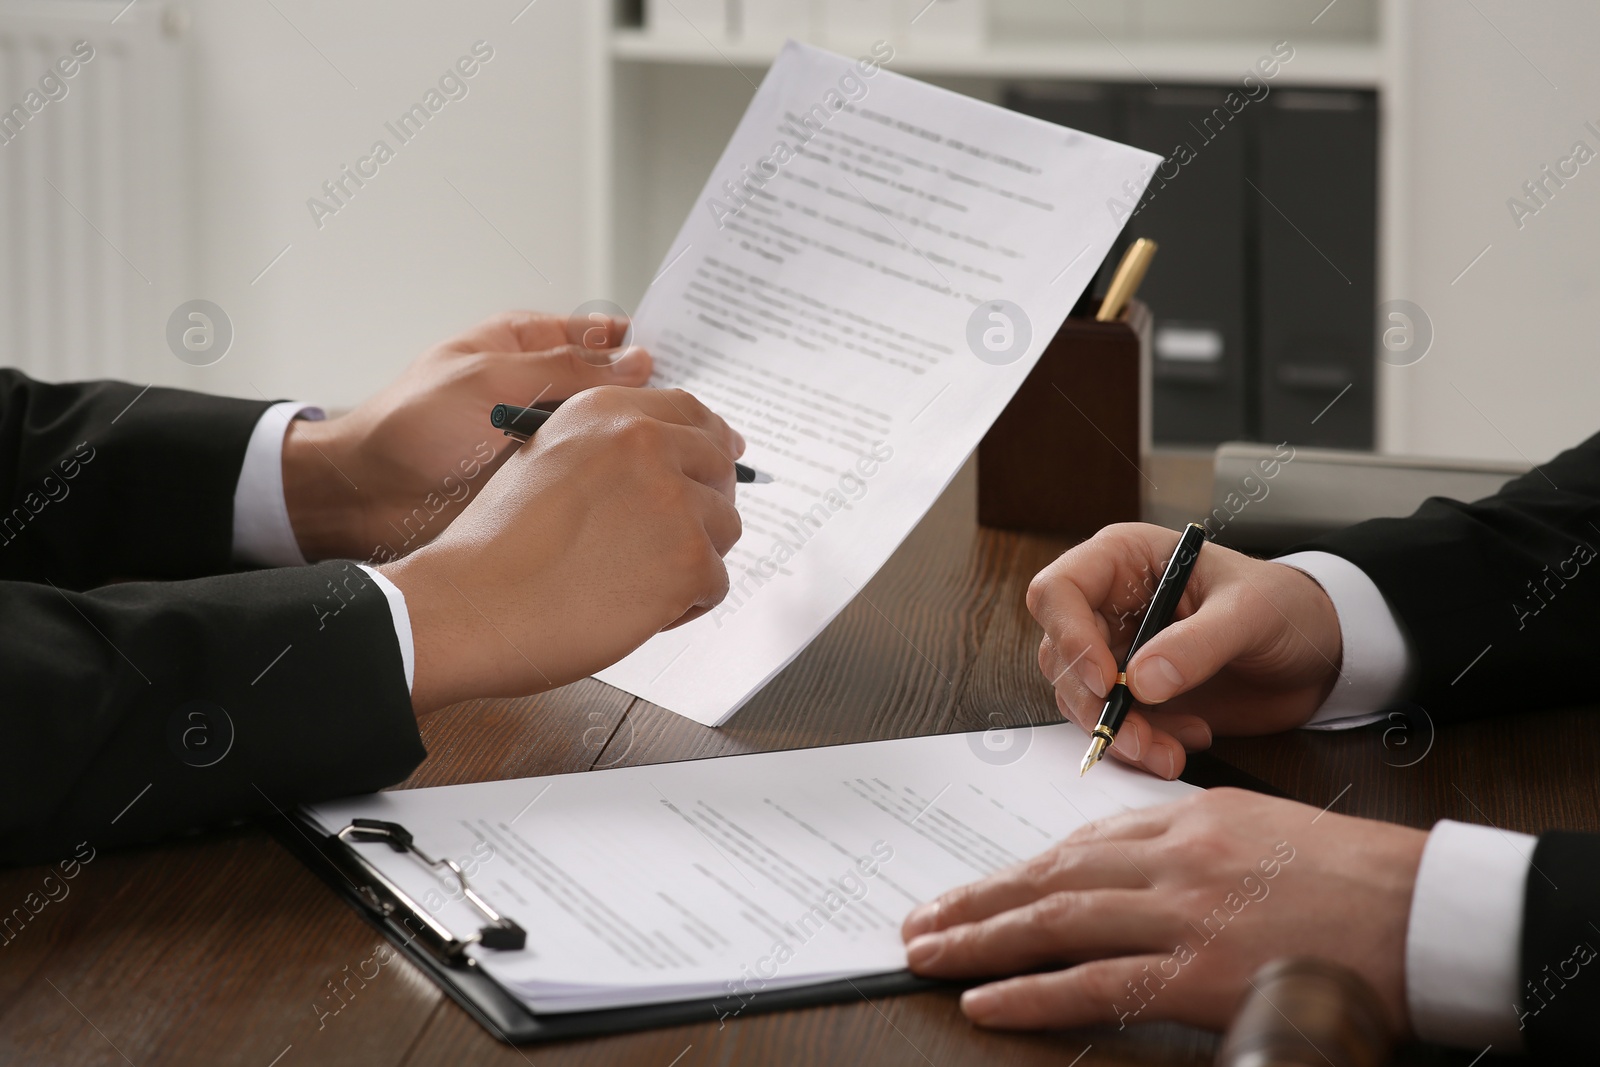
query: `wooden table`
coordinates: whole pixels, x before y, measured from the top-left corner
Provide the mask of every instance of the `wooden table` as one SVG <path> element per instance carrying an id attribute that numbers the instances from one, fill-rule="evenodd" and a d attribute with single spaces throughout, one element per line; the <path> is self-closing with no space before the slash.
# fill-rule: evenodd
<path id="1" fill-rule="evenodd" d="M 244 829 L 135 852 L 99 855 L 9 943 L 0 948 L 0 1063 L 309 1065 L 602 1064 L 691 1067 L 708 1064 L 839 1063 L 934 1065 L 1207 1064 L 1214 1050 L 1212 1036 L 1173 1025 L 1019 1036 L 978 1031 L 961 1019 L 954 994 L 940 992 L 848 1004 L 559 1045 L 515 1049 L 497 1043 L 413 967 L 397 958 L 319 1027 L 318 998 L 372 956 L 381 938 L 263 831 Z M 1034 662 L 1038 633 L 1022 602 L 1027 582 L 1065 543 L 977 528 L 970 464 L 879 575 L 807 651 L 721 730 L 709 730 L 590 680 L 535 698 L 470 702 L 431 716 L 422 727 L 430 756 L 405 786 L 442 785 L 813 745 L 835 744 L 1055 719 L 1054 704 Z M 1553 826 L 1600 829 L 1600 805 L 1591 786 L 1600 751 L 1588 712 L 1525 716 L 1519 745 L 1505 753 L 1492 723 L 1448 727 L 1430 741 L 1423 730 L 1388 735 L 1381 729 L 1220 742 L 1217 754 L 1298 798 L 1343 812 L 1425 826 L 1447 816 L 1531 832 Z M 41 889 L 45 868 L 0 872 L 0 910 Z M 1407 1062 L 1468 1063 L 1472 1057 L 1413 1049 Z"/>

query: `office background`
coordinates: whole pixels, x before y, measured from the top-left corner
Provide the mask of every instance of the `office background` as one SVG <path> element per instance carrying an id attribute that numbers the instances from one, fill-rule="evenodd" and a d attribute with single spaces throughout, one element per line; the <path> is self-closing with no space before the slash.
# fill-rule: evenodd
<path id="1" fill-rule="evenodd" d="M 17 106 L 79 37 L 92 41 L 96 54 L 0 146 L 0 361 L 50 379 L 105 375 L 232 393 L 353 403 L 391 377 L 422 347 L 506 306 L 568 311 L 596 297 L 631 306 L 645 286 L 777 45 L 774 39 L 713 26 L 720 3 L 618 4 L 589 0 L 315 3 L 311 0 L 41 0 L 0 2 L 0 108 Z M 1145 93 L 1235 84 L 1281 40 L 1295 49 L 1271 88 L 1369 94 L 1377 115 L 1373 297 L 1420 307 L 1435 335 L 1426 357 L 1399 367 L 1372 357 L 1371 438 L 1381 451 L 1536 461 L 1600 428 L 1595 328 L 1600 171 L 1586 163 L 1558 182 L 1545 177 L 1583 141 L 1600 152 L 1600 9 L 1581 0 L 1521 4 L 1505 0 L 988 0 L 983 39 L 941 37 L 913 0 L 879 0 L 894 33 L 844 24 L 853 0 L 826 0 L 816 42 L 855 55 L 882 35 L 897 52 L 889 67 L 997 102 L 1084 86 Z M 170 312 L 195 297 L 215 301 L 233 323 L 233 347 L 219 363 L 197 368 L 174 358 L 165 335 Z M 387 129 L 467 58 L 475 71 L 440 90 L 446 102 L 403 142 Z M 382 138 L 394 151 L 360 186 L 345 178 Z M 1317 249 L 1340 244 L 1310 223 L 1294 226 Z M 1272 196 L 1292 226 L 1299 210 Z"/>

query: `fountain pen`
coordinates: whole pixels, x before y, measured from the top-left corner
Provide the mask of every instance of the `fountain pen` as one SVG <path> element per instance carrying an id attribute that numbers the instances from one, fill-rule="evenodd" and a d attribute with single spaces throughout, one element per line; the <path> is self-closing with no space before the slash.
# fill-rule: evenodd
<path id="1" fill-rule="evenodd" d="M 1204 527 L 1191 522 L 1184 530 L 1159 582 L 1150 604 L 1128 649 L 1091 737 L 1091 743 L 1080 767 L 1080 778 L 1101 759 L 1106 751 L 1115 741 L 1117 733 L 1134 701 L 1126 681 L 1126 667 L 1142 647 L 1170 623 L 1191 575 L 1206 534 Z"/>

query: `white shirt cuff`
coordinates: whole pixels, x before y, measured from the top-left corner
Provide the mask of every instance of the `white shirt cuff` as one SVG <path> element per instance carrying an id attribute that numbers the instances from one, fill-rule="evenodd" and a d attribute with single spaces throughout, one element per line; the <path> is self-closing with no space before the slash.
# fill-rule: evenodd
<path id="1" fill-rule="evenodd" d="M 288 426 L 295 418 L 322 419 L 325 413 L 316 406 L 282 401 L 268 408 L 256 425 L 250 438 L 236 487 L 233 512 L 233 557 L 236 562 L 270 567 L 301 566 L 306 563 L 293 532 L 284 496 L 282 469 L 283 440 Z"/>
<path id="2" fill-rule="evenodd" d="M 1445 820 L 1435 826 L 1426 843 L 1414 888 L 1406 945 L 1406 992 L 1413 1028 L 1422 1040 L 1466 1048 L 1493 1045 L 1498 1053 L 1521 1049 L 1519 1005 L 1520 945 L 1526 886 L 1536 839 L 1529 835 Z"/>
<path id="3" fill-rule="evenodd" d="M 412 689 L 414 676 L 414 642 L 407 605 L 402 591 L 374 568 L 361 563 L 360 568 L 370 575 L 385 595 L 391 612 L 393 625 L 401 655 L 408 692 Z"/>
<path id="4" fill-rule="evenodd" d="M 1410 663 L 1409 650 L 1396 616 L 1373 581 L 1358 566 L 1332 553 L 1310 551 L 1294 553 L 1274 560 L 1300 570 L 1319 584 L 1333 603 L 1340 624 L 1343 653 L 1340 676 L 1329 696 L 1304 727 L 1312 729 L 1346 729 L 1379 721 L 1402 690 Z"/>

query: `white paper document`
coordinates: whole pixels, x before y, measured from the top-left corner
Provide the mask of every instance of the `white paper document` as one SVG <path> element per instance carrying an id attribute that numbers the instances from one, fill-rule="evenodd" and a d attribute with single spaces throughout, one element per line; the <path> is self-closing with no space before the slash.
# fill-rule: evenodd
<path id="1" fill-rule="evenodd" d="M 687 387 L 746 436 L 748 463 L 775 477 L 775 483 L 739 487 L 743 537 L 727 558 L 732 590 L 721 607 L 690 624 L 656 637 L 597 678 L 704 724 L 719 725 L 803 649 L 877 571 L 935 500 L 1005 406 L 1092 277 L 1139 198 L 1158 156 L 1027 117 L 874 67 L 790 42 L 769 71 L 634 316 L 634 338 L 656 357 L 655 385 Z M 1054 483 L 1071 492 L 1073 456 L 1047 456 Z M 1062 418 L 1081 418 L 1063 399 Z"/>
<path id="2" fill-rule="evenodd" d="M 901 970 L 906 965 L 899 927 L 914 905 L 1039 853 L 1088 821 L 1181 798 L 1195 790 L 1105 761 L 1087 778 L 1076 773 L 1088 737 L 1073 724 L 956 734 L 466 785 L 396 791 L 313 806 L 308 813 L 330 834 L 360 817 L 398 822 L 432 855 L 452 857 L 465 869 L 476 892 L 528 932 L 522 951 L 470 950 L 488 973 L 537 1012 L 559 1012 L 733 996 Z M 413 856 L 374 841 L 351 846 L 459 937 L 483 924 L 451 877 L 439 878 Z"/>

